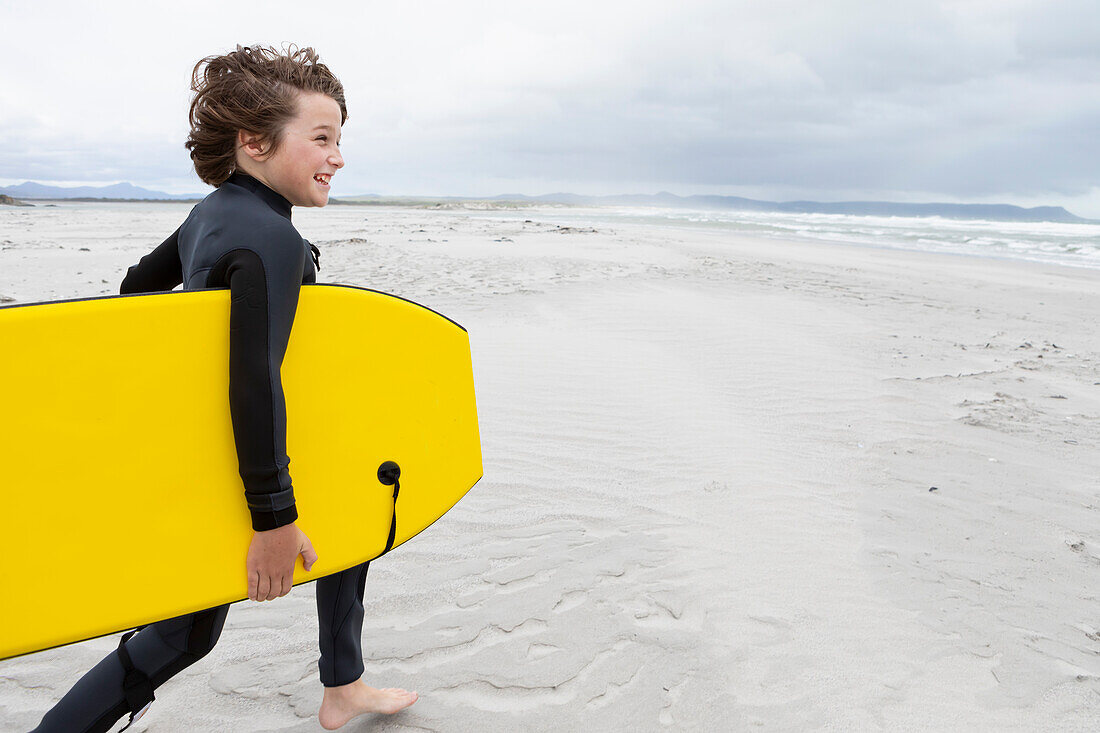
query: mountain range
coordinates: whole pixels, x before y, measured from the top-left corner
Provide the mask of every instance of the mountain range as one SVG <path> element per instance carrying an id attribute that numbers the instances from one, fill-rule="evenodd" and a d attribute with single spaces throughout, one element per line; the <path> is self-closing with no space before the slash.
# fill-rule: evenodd
<path id="1" fill-rule="evenodd" d="M 0 193 L 22 199 L 69 199 L 80 198 L 158 200 L 197 200 L 202 198 L 205 194 L 189 194 L 177 195 L 141 188 L 126 182 L 105 186 L 90 186 L 68 187 L 51 186 L 29 181 L 19 184 L 0 188 Z"/>
<path id="2" fill-rule="evenodd" d="M 566 193 L 549 194 L 544 196 L 530 197 L 518 194 L 495 197 L 495 200 L 526 201 L 580 205 L 654 206 L 703 210 L 836 214 L 864 216 L 939 217 L 954 219 L 973 219 L 1005 221 L 1084 223 L 1100 223 L 1074 215 L 1062 207 L 1047 206 L 1027 208 L 1005 204 L 898 203 L 873 201 L 833 202 L 802 201 L 780 202 L 765 201 L 731 196 L 697 195 L 683 197 L 667 192 L 651 195 L 624 195 L 589 197 Z"/>
<path id="3" fill-rule="evenodd" d="M 334 203 L 448 202 L 481 201 L 540 203 L 593 206 L 633 206 L 735 211 L 805 213 L 914 217 L 939 217 L 955 219 L 976 219 L 1002 221 L 1084 223 L 1100 223 L 1074 215 L 1062 207 L 1047 206 L 1028 208 L 1004 204 L 906 203 L 869 201 L 843 202 L 823 202 L 807 201 L 773 202 L 730 196 L 705 195 L 679 196 L 666 191 L 655 194 L 644 194 L 601 196 L 586 196 L 568 193 L 557 193 L 535 196 L 520 194 L 505 194 L 489 198 L 463 197 L 401 197 L 369 195 L 334 198 Z M 171 194 L 139 187 L 126 182 L 105 186 L 58 187 L 29 182 L 0 188 L 0 193 L 20 199 L 56 200 L 63 199 L 157 200 L 194 201 L 201 199 L 206 194 Z"/>

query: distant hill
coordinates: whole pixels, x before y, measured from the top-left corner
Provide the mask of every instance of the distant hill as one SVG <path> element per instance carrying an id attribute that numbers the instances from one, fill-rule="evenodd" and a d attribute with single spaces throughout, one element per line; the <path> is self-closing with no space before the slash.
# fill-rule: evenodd
<path id="1" fill-rule="evenodd" d="M 530 205 L 545 203 L 584 206 L 646 206 L 710 210 L 834 214 L 868 216 L 935 217 L 1003 221 L 1081 223 L 1100 223 L 1074 215 L 1062 207 L 1050 206 L 1027 208 L 1004 204 L 978 204 L 863 202 L 821 202 L 809 201 L 773 202 L 730 196 L 701 195 L 681 196 L 670 193 L 600 196 L 586 196 L 562 192 L 537 196 L 506 194 L 489 198 L 461 197 L 408 197 L 368 195 L 333 198 L 331 202 L 339 204 L 366 203 L 400 205 L 446 202 L 460 203 L 473 202 L 517 203 Z M 141 188 L 126 182 L 105 186 L 58 187 L 29 182 L 0 188 L 0 193 L 20 199 L 151 200 L 193 201 L 201 199 L 205 194 L 173 194 Z"/>
<path id="2" fill-rule="evenodd" d="M 585 197 L 567 193 L 558 193 L 535 197 L 516 195 L 497 196 L 493 200 L 533 201 L 579 205 L 605 205 L 650 206 L 712 210 L 834 214 L 872 216 L 934 217 L 1004 221 L 1083 223 L 1098 223 L 1075 215 L 1062 208 L 1052 206 L 1028 208 L 1004 204 L 900 203 L 892 202 L 837 202 L 833 203 L 809 201 L 775 202 L 728 196 L 699 195 L 683 197 L 667 192 L 651 195 L 629 195 Z"/>
<path id="3" fill-rule="evenodd" d="M 105 186 L 90 186 L 68 187 L 50 186 L 30 181 L 19 184 L 0 188 L 0 193 L 22 199 L 103 199 L 126 200 L 199 200 L 206 194 L 173 194 L 141 188 L 126 182 Z"/>
<path id="4" fill-rule="evenodd" d="M 958 219 L 1030 222 L 1100 223 L 1074 215 L 1062 207 L 1041 207 L 1027 208 L 1003 204 L 900 203 L 890 202 L 840 202 L 834 203 L 807 201 L 773 202 L 731 196 L 697 195 L 684 197 L 669 193 L 599 196 L 585 196 L 563 192 L 537 196 L 506 194 L 489 198 L 437 197 L 386 197 L 375 195 L 344 197 L 334 201 L 341 203 L 407 204 L 437 202 L 479 202 L 514 203 L 530 205 L 544 203 L 583 206 L 625 206 L 679 208 L 702 210 L 836 214 L 867 216 L 935 217 Z"/>

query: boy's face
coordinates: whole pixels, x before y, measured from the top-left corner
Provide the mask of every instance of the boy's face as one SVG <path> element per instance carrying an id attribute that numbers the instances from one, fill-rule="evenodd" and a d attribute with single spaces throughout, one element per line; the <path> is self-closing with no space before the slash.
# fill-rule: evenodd
<path id="1" fill-rule="evenodd" d="M 331 176 L 345 164 L 338 146 L 341 133 L 341 112 L 337 102 L 322 93 L 301 93 L 299 97 L 297 114 L 285 124 L 280 144 L 273 154 L 260 162 L 264 183 L 283 196 L 293 205 L 324 207 L 328 201 Z"/>

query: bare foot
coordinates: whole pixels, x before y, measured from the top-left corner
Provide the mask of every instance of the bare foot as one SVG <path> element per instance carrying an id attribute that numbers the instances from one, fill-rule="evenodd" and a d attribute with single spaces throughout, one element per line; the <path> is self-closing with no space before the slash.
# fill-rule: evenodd
<path id="1" fill-rule="evenodd" d="M 336 730 L 358 715 L 369 713 L 393 714 L 413 704 L 418 698 L 417 693 L 397 688 L 376 689 L 367 685 L 360 680 L 347 685 L 336 687 L 326 687 L 318 718 L 321 726 L 327 730 Z"/>

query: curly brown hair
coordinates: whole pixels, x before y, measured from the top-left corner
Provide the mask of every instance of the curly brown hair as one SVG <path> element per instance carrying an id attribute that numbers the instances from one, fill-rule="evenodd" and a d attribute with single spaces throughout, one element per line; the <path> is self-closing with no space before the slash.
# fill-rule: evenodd
<path id="1" fill-rule="evenodd" d="M 185 144 L 200 179 L 218 188 L 235 170 L 238 130 L 245 130 L 259 136 L 261 142 L 273 144 L 268 154 L 273 153 L 281 141 L 285 123 L 296 114 L 299 93 L 306 92 L 325 94 L 338 103 L 341 111 L 341 125 L 348 119 L 343 86 L 311 47 L 301 48 L 291 44 L 281 52 L 272 46 L 237 46 L 236 50 L 223 55 L 208 56 L 199 61 L 193 69 L 191 88 L 195 94 L 190 107 L 190 133 Z"/>

